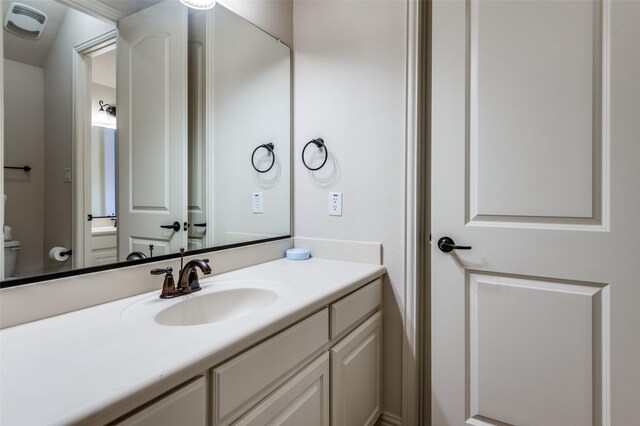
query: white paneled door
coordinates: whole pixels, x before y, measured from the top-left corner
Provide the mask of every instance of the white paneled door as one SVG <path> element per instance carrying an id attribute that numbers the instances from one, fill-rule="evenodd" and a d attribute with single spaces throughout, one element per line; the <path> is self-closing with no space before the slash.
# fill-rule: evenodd
<path id="1" fill-rule="evenodd" d="M 432 17 L 432 417 L 434 425 L 525 425 L 566 426 L 589 425 L 634 425 L 640 422 L 640 284 L 637 270 L 640 239 L 640 35 L 640 1 L 540 1 L 441 0 L 433 2 Z M 439 250 L 438 241 L 444 236 L 472 249 Z"/>
<path id="2" fill-rule="evenodd" d="M 140 251 L 148 255 L 152 244 L 154 256 L 175 252 L 186 246 L 187 234 L 184 230 L 184 224 L 187 220 L 187 148 L 187 8 L 176 1 L 164 1 L 120 20 L 118 42 L 118 138 L 119 174 L 118 240 L 119 260 L 124 260 L 131 251 Z M 176 229 L 161 228 L 176 223 Z"/>

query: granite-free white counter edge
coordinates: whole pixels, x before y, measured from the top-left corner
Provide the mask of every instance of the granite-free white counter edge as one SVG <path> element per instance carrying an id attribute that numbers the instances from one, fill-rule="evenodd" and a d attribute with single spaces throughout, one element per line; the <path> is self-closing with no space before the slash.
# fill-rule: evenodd
<path id="1" fill-rule="evenodd" d="M 0 423 L 4 426 L 58 424 L 102 424 L 114 420 L 162 393 L 272 335 L 385 273 L 385 267 L 378 265 L 315 258 L 298 262 L 281 259 L 200 280 L 204 289 L 224 280 L 258 280 L 279 281 L 294 289 L 286 301 L 254 314 L 222 323 L 185 327 L 166 327 L 147 322 L 133 322 L 122 318 L 122 312 L 133 304 L 158 295 L 157 291 L 5 329 L 0 331 Z"/>

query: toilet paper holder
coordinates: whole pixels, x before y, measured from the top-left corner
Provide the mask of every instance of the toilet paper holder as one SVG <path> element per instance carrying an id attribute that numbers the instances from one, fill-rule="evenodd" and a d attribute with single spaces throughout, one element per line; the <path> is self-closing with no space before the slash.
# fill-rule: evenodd
<path id="1" fill-rule="evenodd" d="M 64 247 L 59 246 L 57 247 L 53 247 L 49 252 L 49 258 L 54 261 L 61 262 L 65 262 L 69 259 L 72 254 L 72 250 Z"/>

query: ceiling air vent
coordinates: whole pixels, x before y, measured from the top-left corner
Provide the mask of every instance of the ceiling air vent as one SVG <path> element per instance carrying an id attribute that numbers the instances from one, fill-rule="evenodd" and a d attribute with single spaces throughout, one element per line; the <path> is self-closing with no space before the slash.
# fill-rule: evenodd
<path id="1" fill-rule="evenodd" d="M 7 12 L 4 22 L 4 26 L 7 31 L 22 37 L 30 39 L 38 39 L 41 37 L 48 19 L 46 14 L 32 7 L 18 3 L 12 3 Z"/>

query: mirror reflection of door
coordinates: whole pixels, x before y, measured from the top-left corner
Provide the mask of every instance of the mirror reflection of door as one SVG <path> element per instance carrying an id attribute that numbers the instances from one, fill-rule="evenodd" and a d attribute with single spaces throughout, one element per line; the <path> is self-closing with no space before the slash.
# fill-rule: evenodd
<path id="1" fill-rule="evenodd" d="M 179 141 L 187 141 L 187 55 L 185 47 L 188 41 L 187 9 L 178 2 L 162 2 L 120 20 L 118 40 L 118 141 L 119 181 L 129 183 L 119 187 L 118 236 L 118 260 L 123 261 L 132 253 L 139 252 L 147 257 L 174 253 L 186 246 L 187 200 L 186 187 L 187 147 Z"/>

